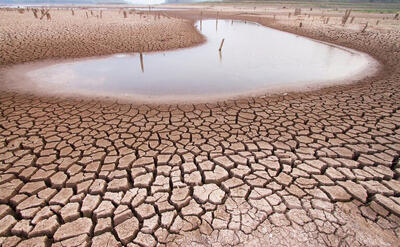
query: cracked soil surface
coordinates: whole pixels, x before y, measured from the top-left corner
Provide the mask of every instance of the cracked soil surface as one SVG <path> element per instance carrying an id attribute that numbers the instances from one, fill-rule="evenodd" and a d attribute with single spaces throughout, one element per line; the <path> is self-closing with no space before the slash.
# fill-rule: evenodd
<path id="1" fill-rule="evenodd" d="M 368 52 L 382 63 L 382 70 L 376 75 L 354 84 L 337 86 L 309 92 L 240 99 L 208 104 L 164 105 L 146 105 L 124 104 L 108 101 L 47 97 L 23 94 L 0 90 L 0 243 L 5 246 L 278 246 L 398 246 L 400 230 L 400 51 L 398 30 L 367 29 L 366 32 L 304 20 L 302 29 L 298 27 L 298 21 L 283 24 L 278 18 L 249 15 L 240 16 L 226 12 L 219 14 L 220 18 L 233 18 L 257 21 L 265 25 Z M 17 62 L 14 57 L 2 58 L 2 64 L 27 61 L 21 56 Z M 176 12 L 183 17 L 190 12 Z M 198 12 L 189 14 L 195 19 Z"/>

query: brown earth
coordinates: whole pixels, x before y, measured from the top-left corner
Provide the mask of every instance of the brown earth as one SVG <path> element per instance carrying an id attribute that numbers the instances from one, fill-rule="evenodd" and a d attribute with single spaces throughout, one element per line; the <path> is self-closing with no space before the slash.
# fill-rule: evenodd
<path id="1" fill-rule="evenodd" d="M 5 65 L 31 61 L 40 59 L 85 57 L 126 52 L 155 51 L 174 49 L 196 45 L 205 41 L 202 35 L 193 28 L 193 22 L 186 19 L 177 19 L 165 14 L 150 15 L 139 11 L 127 11 L 127 18 L 124 18 L 123 12 L 116 10 L 93 11 L 80 9 L 74 11 L 74 16 L 70 10 L 50 10 L 51 21 L 46 18 L 40 19 L 41 13 L 37 12 L 38 18 L 35 18 L 32 11 L 26 11 L 22 14 L 15 11 L 0 11 L 0 27 L 4 35 L 0 36 L 0 48 L 3 53 L 0 57 L 0 65 Z"/>
<path id="2" fill-rule="evenodd" d="M 137 105 L 100 101 L 36 96 L 5 91 L 0 93 L 0 235 L 3 246 L 30 246 L 35 243 L 59 246 L 103 246 L 178 246 L 398 246 L 400 230 L 400 100 L 400 60 L 399 31 L 389 18 L 361 33 L 362 22 L 341 27 L 339 15 L 331 17 L 331 23 L 324 24 L 324 18 L 300 16 L 288 18 L 286 14 L 271 14 L 237 13 L 229 9 L 219 13 L 219 18 L 231 18 L 257 21 L 265 25 L 356 49 L 369 53 L 382 63 L 383 68 L 376 76 L 362 80 L 355 84 L 325 88 L 317 91 L 225 101 L 213 104 L 159 105 Z M 169 15 L 195 18 L 200 12 L 196 10 L 191 12 L 171 11 Z M 203 18 L 217 14 L 209 9 L 202 12 Z M 370 21 L 377 17 L 365 16 Z"/>

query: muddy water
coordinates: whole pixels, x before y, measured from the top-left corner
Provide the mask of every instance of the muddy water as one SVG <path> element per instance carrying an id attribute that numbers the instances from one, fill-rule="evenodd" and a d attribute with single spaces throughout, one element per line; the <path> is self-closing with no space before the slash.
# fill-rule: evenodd
<path id="1" fill-rule="evenodd" d="M 168 99 L 189 101 L 196 98 L 234 96 L 247 94 L 277 92 L 296 91 L 362 77 L 372 72 L 376 62 L 368 55 L 345 48 L 327 44 L 291 34 L 264 27 L 255 23 L 221 20 L 204 20 L 196 23 L 196 27 L 207 38 L 207 42 L 197 47 L 164 52 L 157 52 L 140 54 L 119 54 L 111 56 L 45 65 L 41 66 L 36 64 L 35 69 L 29 69 L 25 76 L 29 79 L 36 90 L 57 93 L 110 96 L 117 97 L 131 97 L 139 99 L 159 100 Z M 221 52 L 218 51 L 223 38 L 225 40 Z"/>

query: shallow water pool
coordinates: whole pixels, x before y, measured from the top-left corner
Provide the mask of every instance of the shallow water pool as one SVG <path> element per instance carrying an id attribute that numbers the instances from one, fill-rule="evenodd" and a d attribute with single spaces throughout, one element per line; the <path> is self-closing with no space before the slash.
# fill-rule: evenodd
<path id="1" fill-rule="evenodd" d="M 212 97 L 234 96 L 248 94 L 262 94 L 272 92 L 296 91 L 362 76 L 368 74 L 375 61 L 366 54 L 345 48 L 327 44 L 248 22 L 224 20 L 204 20 L 196 23 L 196 28 L 207 38 L 207 42 L 195 47 L 163 52 L 155 52 L 139 54 L 118 54 L 111 56 L 58 63 L 44 66 L 28 71 L 25 75 L 32 83 L 36 89 L 56 93 L 110 96 L 115 97 L 131 97 L 139 99 L 160 100 L 166 99 L 181 100 L 191 100 Z M 223 38 L 224 40 L 221 52 L 218 51 Z"/>

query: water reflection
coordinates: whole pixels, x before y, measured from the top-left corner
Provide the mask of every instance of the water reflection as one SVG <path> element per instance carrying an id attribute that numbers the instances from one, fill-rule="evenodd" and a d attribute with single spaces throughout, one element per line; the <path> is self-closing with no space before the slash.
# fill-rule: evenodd
<path id="1" fill-rule="evenodd" d="M 237 94 L 253 91 L 268 91 L 280 88 L 303 88 L 313 84 L 321 84 L 350 77 L 366 69 L 371 64 L 371 59 L 365 54 L 352 52 L 291 34 L 275 30 L 251 23 L 247 23 L 228 20 L 201 20 L 195 25 L 208 38 L 206 43 L 196 47 L 160 53 L 155 52 L 138 54 L 139 60 L 135 54 L 119 55 L 57 64 L 30 71 L 26 74 L 40 90 L 59 92 L 79 92 L 87 94 L 124 95 L 140 94 L 156 97 L 172 96 L 178 98 L 182 96 L 195 96 L 231 94 Z M 218 50 L 222 39 L 225 39 L 222 49 Z M 144 66 L 144 54 L 146 58 L 146 72 Z"/>

